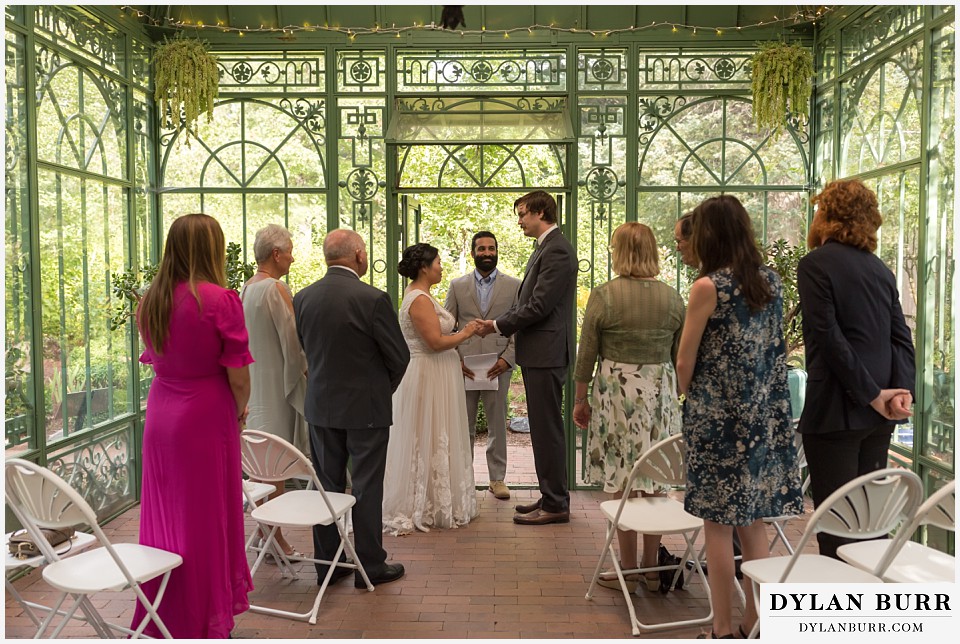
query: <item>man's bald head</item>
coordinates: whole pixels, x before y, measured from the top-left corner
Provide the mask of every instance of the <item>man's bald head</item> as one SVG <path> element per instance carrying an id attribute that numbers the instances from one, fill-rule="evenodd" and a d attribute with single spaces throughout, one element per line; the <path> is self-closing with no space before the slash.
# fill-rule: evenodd
<path id="1" fill-rule="evenodd" d="M 324 259 L 328 266 L 344 266 L 353 269 L 360 275 L 364 275 L 367 269 L 367 261 L 365 245 L 362 237 L 353 230 L 345 229 L 337 229 L 327 234 L 323 244 Z"/>

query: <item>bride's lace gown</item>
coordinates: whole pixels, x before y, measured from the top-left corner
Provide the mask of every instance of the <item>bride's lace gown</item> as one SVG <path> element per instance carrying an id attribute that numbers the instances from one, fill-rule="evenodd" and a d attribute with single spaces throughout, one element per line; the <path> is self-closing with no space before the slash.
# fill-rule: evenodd
<path id="1" fill-rule="evenodd" d="M 431 527 L 448 528 L 466 524 L 477 515 L 477 503 L 466 414 L 465 394 L 459 356 L 455 348 L 436 353 L 427 347 L 414 327 L 409 314 L 410 305 L 418 296 L 428 297 L 437 311 L 442 334 L 449 334 L 455 326 L 455 318 L 425 291 L 413 290 L 405 295 L 399 313 L 400 326 L 411 353 L 410 363 L 393 398 L 393 425 L 390 430 L 384 485 L 383 519 L 384 531 L 394 535 L 412 533 L 415 529 L 425 531 Z"/>

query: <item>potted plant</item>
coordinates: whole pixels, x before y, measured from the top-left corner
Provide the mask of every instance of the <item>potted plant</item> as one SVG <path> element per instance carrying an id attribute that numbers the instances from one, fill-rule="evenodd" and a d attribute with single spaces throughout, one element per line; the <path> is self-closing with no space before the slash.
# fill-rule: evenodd
<path id="1" fill-rule="evenodd" d="M 811 51 L 799 44 L 788 45 L 782 42 L 760 43 L 760 50 L 752 57 L 751 80 L 753 99 L 752 105 L 754 121 L 759 129 L 770 129 L 774 138 L 780 135 L 785 125 L 788 114 L 798 117 L 809 118 L 810 97 L 812 92 L 813 60 Z"/>
<path id="2" fill-rule="evenodd" d="M 174 128 L 179 122 L 182 109 L 187 146 L 192 131 L 200 114 L 206 113 L 208 123 L 212 120 L 215 103 L 219 90 L 219 76 L 218 59 L 210 53 L 205 43 L 195 38 L 188 38 L 179 33 L 171 40 L 165 38 L 164 43 L 158 46 L 154 56 L 155 74 L 155 99 L 158 104 L 161 127 Z"/>
<path id="3" fill-rule="evenodd" d="M 768 267 L 777 272 L 781 279 L 783 300 L 783 331 L 786 348 L 790 394 L 794 417 L 798 417 L 803 406 L 806 381 L 806 373 L 803 369 L 804 359 L 799 292 L 797 286 L 797 268 L 800 260 L 806 253 L 804 246 L 793 246 L 786 240 L 780 237 L 765 249 Z"/>

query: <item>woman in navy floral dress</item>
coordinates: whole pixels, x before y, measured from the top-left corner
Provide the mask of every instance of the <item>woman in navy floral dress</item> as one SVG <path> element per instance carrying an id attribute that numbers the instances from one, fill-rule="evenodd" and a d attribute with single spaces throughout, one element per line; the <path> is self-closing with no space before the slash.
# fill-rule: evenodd
<path id="1" fill-rule="evenodd" d="M 769 554 L 763 517 L 798 514 L 803 510 L 792 428 L 782 325 L 782 292 L 778 275 L 763 265 L 748 214 L 737 198 L 727 195 L 707 199 L 694 210 L 692 244 L 701 264 L 700 275 L 691 288 L 687 315 L 677 361 L 679 387 L 686 395 L 683 432 L 687 447 L 687 486 L 684 509 L 704 520 L 707 562 L 714 609 L 713 637 L 732 637 L 731 609 L 734 578 L 733 531 L 735 527 L 742 543 L 744 560 L 763 558 Z M 758 618 L 749 584 L 744 585 L 747 598 L 741 637 L 750 631 Z"/>

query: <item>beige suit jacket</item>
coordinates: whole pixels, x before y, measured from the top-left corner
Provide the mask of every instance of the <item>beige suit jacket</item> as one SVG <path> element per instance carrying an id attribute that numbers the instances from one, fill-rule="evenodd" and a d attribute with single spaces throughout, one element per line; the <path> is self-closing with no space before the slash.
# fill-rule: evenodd
<path id="1" fill-rule="evenodd" d="M 521 281 L 499 271 L 491 295 L 488 311 L 481 311 L 477 297 L 474 270 L 452 281 L 450 286 L 444 307 L 455 316 L 459 328 L 474 319 L 494 319 L 503 314 L 515 304 Z M 457 347 L 461 356 L 494 353 L 503 358 L 511 367 L 515 366 L 515 345 L 513 337 L 504 337 L 493 332 L 484 338 L 474 335 Z"/>

